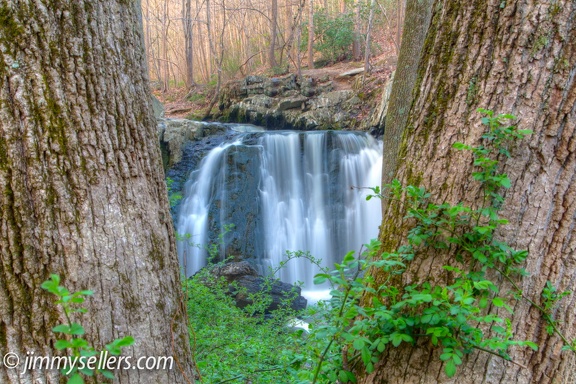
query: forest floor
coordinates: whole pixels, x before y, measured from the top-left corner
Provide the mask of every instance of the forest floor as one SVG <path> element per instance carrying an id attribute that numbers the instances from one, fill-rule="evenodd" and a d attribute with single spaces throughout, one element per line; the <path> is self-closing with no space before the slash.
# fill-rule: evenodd
<path id="1" fill-rule="evenodd" d="M 311 77 L 317 80 L 330 79 L 333 83 L 334 90 L 342 90 L 353 89 L 362 100 L 366 110 L 360 115 L 368 115 L 378 101 L 383 89 L 383 85 L 387 82 L 395 68 L 396 62 L 395 54 L 387 53 L 371 59 L 372 69 L 371 74 L 365 77 L 363 72 L 354 75 L 342 76 L 346 72 L 363 67 L 364 63 L 356 61 L 343 61 L 319 68 L 309 69 L 303 68 L 302 73 L 303 77 Z M 169 118 L 197 118 L 205 113 L 214 94 L 214 87 L 203 85 L 196 85 L 193 89 L 188 89 L 184 87 L 173 88 L 164 93 L 159 90 L 152 91 L 165 107 L 165 115 Z M 261 74 L 266 76 L 265 71 Z"/>

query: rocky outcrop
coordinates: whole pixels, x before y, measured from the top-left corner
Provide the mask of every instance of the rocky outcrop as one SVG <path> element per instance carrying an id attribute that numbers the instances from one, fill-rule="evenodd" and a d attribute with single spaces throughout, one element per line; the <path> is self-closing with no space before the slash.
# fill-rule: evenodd
<path id="1" fill-rule="evenodd" d="M 218 134 L 223 134 L 229 129 L 221 124 L 207 123 L 184 119 L 171 119 L 157 118 L 158 123 L 157 128 L 162 151 L 165 168 L 174 166 L 182 160 L 183 153 L 183 149 L 188 142 L 198 140 L 202 138 Z"/>
<path id="2" fill-rule="evenodd" d="M 306 309 L 307 301 L 301 294 L 301 289 L 293 285 L 258 275 L 257 271 L 246 261 L 228 263 L 212 268 L 212 274 L 217 277 L 224 277 L 230 285 L 230 293 L 234 298 L 238 307 L 243 308 L 254 303 L 249 297 L 254 294 L 261 294 L 267 296 L 269 302 L 264 312 L 268 315 L 273 311 L 283 307 L 287 301 L 290 302 L 290 307 L 296 311 Z"/>
<path id="3" fill-rule="evenodd" d="M 220 114 L 218 119 L 230 122 L 245 122 L 266 127 L 270 129 L 289 129 L 306 130 L 329 129 L 350 129 L 358 126 L 357 117 L 360 110 L 361 101 L 352 90 L 334 90 L 333 83 L 327 77 L 322 79 L 304 78 L 299 82 L 295 74 L 278 78 L 268 78 L 260 76 L 249 76 L 240 81 L 232 82 L 225 86 L 221 93 L 219 105 Z"/>

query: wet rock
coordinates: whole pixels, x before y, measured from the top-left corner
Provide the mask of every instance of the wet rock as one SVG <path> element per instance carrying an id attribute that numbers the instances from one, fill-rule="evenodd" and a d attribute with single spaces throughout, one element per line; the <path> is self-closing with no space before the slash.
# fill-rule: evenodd
<path id="1" fill-rule="evenodd" d="M 218 277 L 224 277 L 227 282 L 231 284 L 230 293 L 234 298 L 238 307 L 243 308 L 253 303 L 249 295 L 258 294 L 269 295 L 271 301 L 265 310 L 266 314 L 283 307 L 287 299 L 291 300 L 291 308 L 295 310 L 301 310 L 306 308 L 307 300 L 301 294 L 301 289 L 297 286 L 261 276 L 257 272 L 247 261 L 242 261 L 238 262 L 233 262 L 218 266 L 212 269 L 212 274 Z"/>

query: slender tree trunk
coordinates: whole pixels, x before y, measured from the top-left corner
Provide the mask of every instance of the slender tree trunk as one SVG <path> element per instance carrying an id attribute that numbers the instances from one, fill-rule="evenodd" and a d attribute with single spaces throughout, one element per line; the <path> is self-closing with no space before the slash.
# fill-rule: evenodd
<path id="1" fill-rule="evenodd" d="M 370 74 L 371 70 L 370 62 L 371 48 L 370 49 L 371 43 L 371 36 L 373 20 L 375 7 L 375 0 L 371 0 L 368 24 L 366 36 L 366 42 L 364 64 L 365 71 L 363 75 Z"/>
<path id="2" fill-rule="evenodd" d="M 562 332 L 571 340 L 576 336 L 576 323 L 574 319 L 576 280 L 574 273 L 576 262 L 576 102 L 576 18 L 576 3 L 568 0 L 551 3 L 529 0 L 499 1 L 436 1 L 418 73 L 415 96 L 402 138 L 395 177 L 402 182 L 426 186 L 436 201 L 478 203 L 482 200 L 478 184 L 469 175 L 475 168 L 469 154 L 453 150 L 452 145 L 456 140 L 475 146 L 486 129 L 479 123 L 478 107 L 517 115 L 519 128 L 534 130 L 533 134 L 511 148 L 512 158 L 502 158 L 502 171 L 511 179 L 511 188 L 506 191 L 506 201 L 500 215 L 510 221 L 498 235 L 516 249 L 526 249 L 530 253 L 524 267 L 530 275 L 520 280 L 524 294 L 538 302 L 547 280 L 560 290 L 573 292 L 561 300 L 554 315 Z M 404 344 L 386 351 L 373 373 L 362 378 L 358 383 L 574 383 L 576 379 L 576 356 L 569 351 L 561 352 L 562 343 L 558 336 L 548 335 L 543 315 L 523 299 L 514 304 L 511 326 L 516 339 L 537 342 L 539 349 L 516 348 L 510 351 L 511 358 L 520 366 L 483 352 L 476 352 L 465 358 L 455 377 L 450 380 L 444 375 L 438 349 L 433 349 L 424 337 L 413 346 Z M 402 206 L 391 204 L 385 214 L 380 234 L 384 252 L 394 249 L 405 239 L 409 225 L 402 219 L 405 213 Z M 406 274 L 414 282 L 443 278 L 441 267 L 450 259 L 450 251 L 414 257 Z M 377 283 L 385 277 L 377 271 L 373 275 Z M 499 314 L 507 318 L 507 311 L 500 309 Z"/>
<path id="3" fill-rule="evenodd" d="M 168 1 L 164 1 L 164 4 L 162 18 L 162 52 L 163 74 L 163 83 L 162 92 L 167 93 L 170 87 L 169 85 L 170 73 L 170 65 L 168 53 L 168 44 L 169 24 L 168 5 Z"/>
<path id="4" fill-rule="evenodd" d="M 90 313 L 74 318 L 86 328 L 86 338 L 98 348 L 118 337 L 133 335 L 136 344 L 123 353 L 136 359 L 145 356 L 173 356 L 177 362 L 171 370 L 117 370 L 121 383 L 193 383 L 185 308 L 182 298 L 172 225 L 158 145 L 155 120 L 151 109 L 140 19 L 140 3 L 108 0 L 57 2 L 0 0 L 0 56 L 0 353 L 14 352 L 24 359 L 28 352 L 38 356 L 53 356 L 56 336 L 50 329 L 64 320 L 54 305 L 54 296 L 43 291 L 39 286 L 52 273 L 58 273 L 70 290 L 91 289 L 96 293 L 85 303 Z M 58 370 L 36 370 L 20 375 L 22 368 L 9 370 L 1 366 L 0 383 L 62 383 Z"/>
<path id="5" fill-rule="evenodd" d="M 308 68 L 313 70 L 314 66 L 314 54 L 313 50 L 314 36 L 314 0 L 309 0 L 309 13 L 308 22 L 309 20 L 308 27 Z"/>
<path id="6" fill-rule="evenodd" d="M 396 35 L 396 46 L 398 47 L 401 43 L 401 38 L 403 22 L 403 7 L 406 0 L 398 0 L 397 3 L 397 10 L 396 8 L 397 14 Z"/>
<path id="7" fill-rule="evenodd" d="M 412 93 L 416 80 L 418 68 L 432 12 L 432 0 L 408 0 L 407 4 L 403 38 L 397 67 L 393 82 L 385 123 L 383 140 L 386 149 L 383 155 L 382 185 L 390 184 L 396 170 L 400 143 L 412 101 Z"/>
<path id="8" fill-rule="evenodd" d="M 194 84 L 194 50 L 193 27 L 194 29 L 192 14 L 191 4 L 191 0 L 183 0 L 183 21 L 184 37 L 186 65 L 186 84 L 187 88 L 191 88 Z"/>
<path id="9" fill-rule="evenodd" d="M 277 66 L 276 57 L 275 57 L 277 34 L 278 8 L 278 4 L 277 0 L 272 0 L 271 5 L 270 28 L 271 38 L 269 50 L 269 67 L 272 69 Z"/>
<path id="10" fill-rule="evenodd" d="M 361 58 L 361 49 L 360 45 L 361 31 L 361 18 L 360 5 L 361 7 L 360 0 L 355 0 L 355 15 L 354 32 L 354 36 L 352 50 L 352 56 L 355 61 L 359 61 Z"/>

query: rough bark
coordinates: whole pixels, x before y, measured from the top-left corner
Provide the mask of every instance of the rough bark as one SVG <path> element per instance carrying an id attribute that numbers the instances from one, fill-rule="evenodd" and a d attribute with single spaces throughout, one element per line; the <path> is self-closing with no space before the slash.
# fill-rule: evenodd
<path id="1" fill-rule="evenodd" d="M 383 138 L 385 150 L 383 156 L 382 185 L 390 184 L 397 166 L 398 151 L 403 132 L 413 98 L 412 94 L 416 81 L 418 68 L 432 12 L 432 0 L 408 0 L 406 6 L 406 15 L 404 25 L 404 29 L 398 62 L 393 82 L 384 128 L 384 134 Z"/>
<path id="2" fill-rule="evenodd" d="M 24 358 L 29 351 L 38 356 L 52 356 L 56 336 L 50 329 L 64 320 L 53 304 L 54 296 L 43 291 L 39 286 L 52 273 L 58 273 L 70 290 L 91 289 L 96 293 L 87 303 L 89 314 L 76 318 L 86 329 L 86 338 L 99 348 L 117 337 L 132 335 L 137 342 L 123 354 L 134 356 L 173 356 L 177 362 L 172 370 L 125 370 L 116 372 L 120 383 L 174 383 L 193 382 L 185 310 L 183 303 L 172 227 L 149 93 L 138 1 L 86 1 L 0 0 L 0 353 L 13 352 Z M 20 369 L 10 370 L 0 367 L 0 383 L 61 383 L 57 370 L 35 370 L 21 376 Z"/>
<path id="3" fill-rule="evenodd" d="M 538 301 L 547 279 L 560 290 L 576 291 L 576 277 L 573 272 L 576 265 L 576 111 L 576 2 L 565 0 L 552 3 L 530 0 L 502 1 L 498 0 L 476 1 L 436 1 L 420 67 L 415 98 L 403 136 L 396 175 L 402 182 L 426 186 L 439 201 L 476 203 L 480 201 L 478 185 L 469 175 L 473 169 L 471 155 L 453 150 L 451 146 L 456 140 L 476 145 L 484 129 L 475 110 L 480 107 L 518 115 L 520 128 L 534 130 L 533 134 L 512 148 L 512 159 L 502 158 L 502 169 L 511 179 L 512 187 L 506 191 L 506 203 L 501 213 L 510 223 L 498 234 L 516 248 L 530 251 L 525 267 L 531 275 L 520 281 L 525 294 Z M 383 356 L 374 373 L 361 379 L 361 383 L 574 383 L 576 379 L 575 354 L 561 351 L 562 344 L 558 337 L 547 335 L 542 314 L 523 300 L 514 305 L 512 324 L 516 339 L 532 340 L 540 346 L 538 351 L 522 348 L 511 350 L 511 358 L 528 369 L 482 352 L 469 355 L 455 377 L 450 380 L 444 375 L 438 353 L 422 338 L 414 347 L 406 345 L 399 349 L 391 349 Z M 393 249 L 405 238 L 407 227 L 401 207 L 392 203 L 386 212 L 380 235 L 385 250 Z M 417 257 L 411 264 L 407 275 L 413 280 L 433 279 L 450 255 L 430 254 Z M 563 298 L 555 315 L 562 331 L 569 339 L 576 337 L 576 294 Z M 377 281 L 384 276 L 375 273 Z"/>

